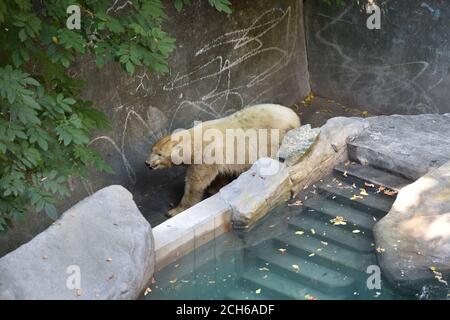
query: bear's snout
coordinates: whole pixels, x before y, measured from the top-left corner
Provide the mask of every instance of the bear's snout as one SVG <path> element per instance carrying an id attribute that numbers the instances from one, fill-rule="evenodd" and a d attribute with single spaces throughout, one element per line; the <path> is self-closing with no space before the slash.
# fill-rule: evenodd
<path id="1" fill-rule="evenodd" d="M 153 170 L 154 169 L 150 163 L 146 161 L 145 164 L 150 170 Z"/>

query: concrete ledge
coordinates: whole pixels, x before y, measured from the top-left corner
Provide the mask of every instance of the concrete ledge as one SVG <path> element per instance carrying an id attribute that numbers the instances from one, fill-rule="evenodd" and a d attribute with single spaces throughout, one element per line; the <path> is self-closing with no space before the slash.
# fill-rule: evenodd
<path id="1" fill-rule="evenodd" d="M 187 254 L 207 242 L 229 230 L 231 215 L 231 208 L 220 198 L 219 193 L 184 211 L 154 228 L 153 233 L 155 241 L 156 263 L 156 269 L 158 270 L 166 266 L 180 257 Z"/>

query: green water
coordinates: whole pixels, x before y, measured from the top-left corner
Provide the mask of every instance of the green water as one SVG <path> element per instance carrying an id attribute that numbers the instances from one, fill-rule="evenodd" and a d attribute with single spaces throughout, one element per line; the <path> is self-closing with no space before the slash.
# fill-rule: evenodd
<path id="1" fill-rule="evenodd" d="M 376 251 L 372 230 L 373 226 L 385 213 L 375 208 L 377 203 L 382 203 L 386 208 L 386 201 L 394 202 L 394 198 L 388 198 L 370 191 L 366 199 L 372 204 L 372 208 L 365 208 L 363 204 L 356 207 L 336 195 L 318 192 L 315 186 L 301 193 L 302 205 L 289 205 L 285 204 L 274 210 L 248 232 L 239 234 L 232 232 L 218 236 L 211 241 L 154 274 L 155 282 L 148 287 L 152 290 L 143 299 L 251 299 L 343 299 L 394 299 L 417 298 L 420 294 L 407 296 L 389 287 L 386 281 L 376 282 L 376 278 L 370 278 L 374 273 L 373 268 L 377 268 Z M 331 177 L 322 183 L 329 189 L 339 188 L 346 192 L 359 192 L 359 188 L 355 188 L 353 182 L 340 181 Z M 342 216 L 346 224 L 336 224 L 332 217 Z"/>

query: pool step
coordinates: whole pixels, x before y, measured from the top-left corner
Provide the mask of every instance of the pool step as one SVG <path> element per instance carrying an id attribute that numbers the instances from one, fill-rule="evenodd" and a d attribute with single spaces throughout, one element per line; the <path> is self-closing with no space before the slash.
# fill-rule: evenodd
<path id="1" fill-rule="evenodd" d="M 256 268 L 251 268 L 242 275 L 241 280 L 242 284 L 255 291 L 260 289 L 260 294 L 266 294 L 279 297 L 281 299 L 285 299 L 306 300 L 311 296 L 320 300 L 325 300 L 344 299 L 345 295 L 329 295 L 315 289 L 291 280 L 282 275 L 275 273 L 263 273 Z"/>
<path id="2" fill-rule="evenodd" d="M 252 264 L 256 263 L 259 268 L 259 273 L 263 275 L 266 274 L 276 273 L 304 285 L 325 293 L 337 293 L 342 290 L 351 289 L 354 285 L 355 279 L 352 277 L 340 272 L 312 262 L 290 253 L 282 253 L 273 247 L 273 243 L 268 242 L 249 249 L 247 256 L 248 258 L 253 257 Z"/>
<path id="3" fill-rule="evenodd" d="M 390 210 L 396 197 L 377 192 L 379 187 L 383 186 L 396 191 L 409 184 L 409 180 L 381 170 L 353 163 L 336 167 L 333 174 L 317 183 L 308 194 L 308 199 L 303 199 L 303 206 L 293 206 L 285 209 L 292 212 L 286 232 L 281 235 L 273 235 L 271 239 L 252 247 L 246 249 L 244 259 L 247 263 L 239 280 L 240 288 L 230 292 L 226 297 L 232 299 L 289 299 L 306 299 L 311 296 L 320 299 L 358 299 L 358 293 L 366 293 L 367 266 L 377 264 L 372 230 L 376 222 Z M 338 216 L 344 217 L 345 224 L 334 224 L 333 220 Z"/>
<path id="4" fill-rule="evenodd" d="M 272 300 L 275 298 L 272 296 L 267 294 L 257 293 L 256 294 L 256 289 L 252 290 L 244 286 L 238 289 L 234 289 L 230 291 L 225 295 L 225 299 L 228 300 Z"/>
<path id="5" fill-rule="evenodd" d="M 286 249 L 286 253 L 288 252 L 299 256 L 309 261 L 317 263 L 341 272 L 349 272 L 353 274 L 359 272 L 365 273 L 368 266 L 371 265 L 376 264 L 376 257 L 372 254 L 362 254 L 338 245 L 330 243 L 328 245 L 324 245 L 319 239 L 311 238 L 299 242 L 299 236 L 287 234 L 274 238 L 274 245 L 282 249 Z"/>
<path id="6" fill-rule="evenodd" d="M 350 206 L 340 203 L 330 198 L 316 197 L 316 198 L 307 200 L 305 203 L 304 210 L 301 214 L 310 215 L 325 222 L 329 222 L 339 216 L 343 217 L 346 221 L 346 225 L 341 225 L 338 227 L 351 231 L 358 229 L 362 229 L 368 233 L 372 234 L 372 230 L 377 220 L 374 216 Z"/>
<path id="7" fill-rule="evenodd" d="M 334 175 L 345 181 L 361 181 L 359 186 L 364 187 L 366 183 L 375 185 L 376 188 L 383 186 L 388 188 L 392 190 L 399 191 L 407 185 L 412 183 L 413 181 L 409 179 L 372 167 L 368 166 L 364 166 L 358 163 L 352 162 L 353 163 L 339 165 L 334 168 Z"/>
<path id="8" fill-rule="evenodd" d="M 368 193 L 368 195 L 362 195 L 360 188 L 353 188 L 353 186 L 335 178 L 327 178 L 317 185 L 318 192 L 325 197 L 330 198 L 339 202 L 350 206 L 356 209 L 364 211 L 377 217 L 382 217 L 389 211 L 395 198 L 395 197 L 388 198 L 384 195 L 373 193 Z"/>
<path id="9" fill-rule="evenodd" d="M 365 253 L 369 253 L 374 252 L 374 240 L 372 235 L 358 233 L 354 233 L 351 231 L 343 228 L 342 226 L 334 225 L 328 221 L 325 222 L 309 217 L 306 213 L 290 220 L 289 226 L 294 234 L 297 231 L 303 231 L 304 233 L 301 237 L 311 237 L 311 230 L 315 230 L 315 237 L 327 243 L 333 243 L 358 252 Z"/>

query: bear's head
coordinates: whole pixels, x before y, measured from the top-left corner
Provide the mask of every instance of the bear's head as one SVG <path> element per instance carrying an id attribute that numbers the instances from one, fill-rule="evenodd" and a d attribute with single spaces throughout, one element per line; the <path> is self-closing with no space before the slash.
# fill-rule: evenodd
<path id="1" fill-rule="evenodd" d="M 179 141 L 187 134 L 187 131 L 183 131 L 182 133 L 175 133 L 165 136 L 156 142 L 152 147 L 151 152 L 146 161 L 146 166 L 150 169 L 159 169 L 172 167 L 174 165 L 178 165 L 183 163 L 183 140 Z"/>

